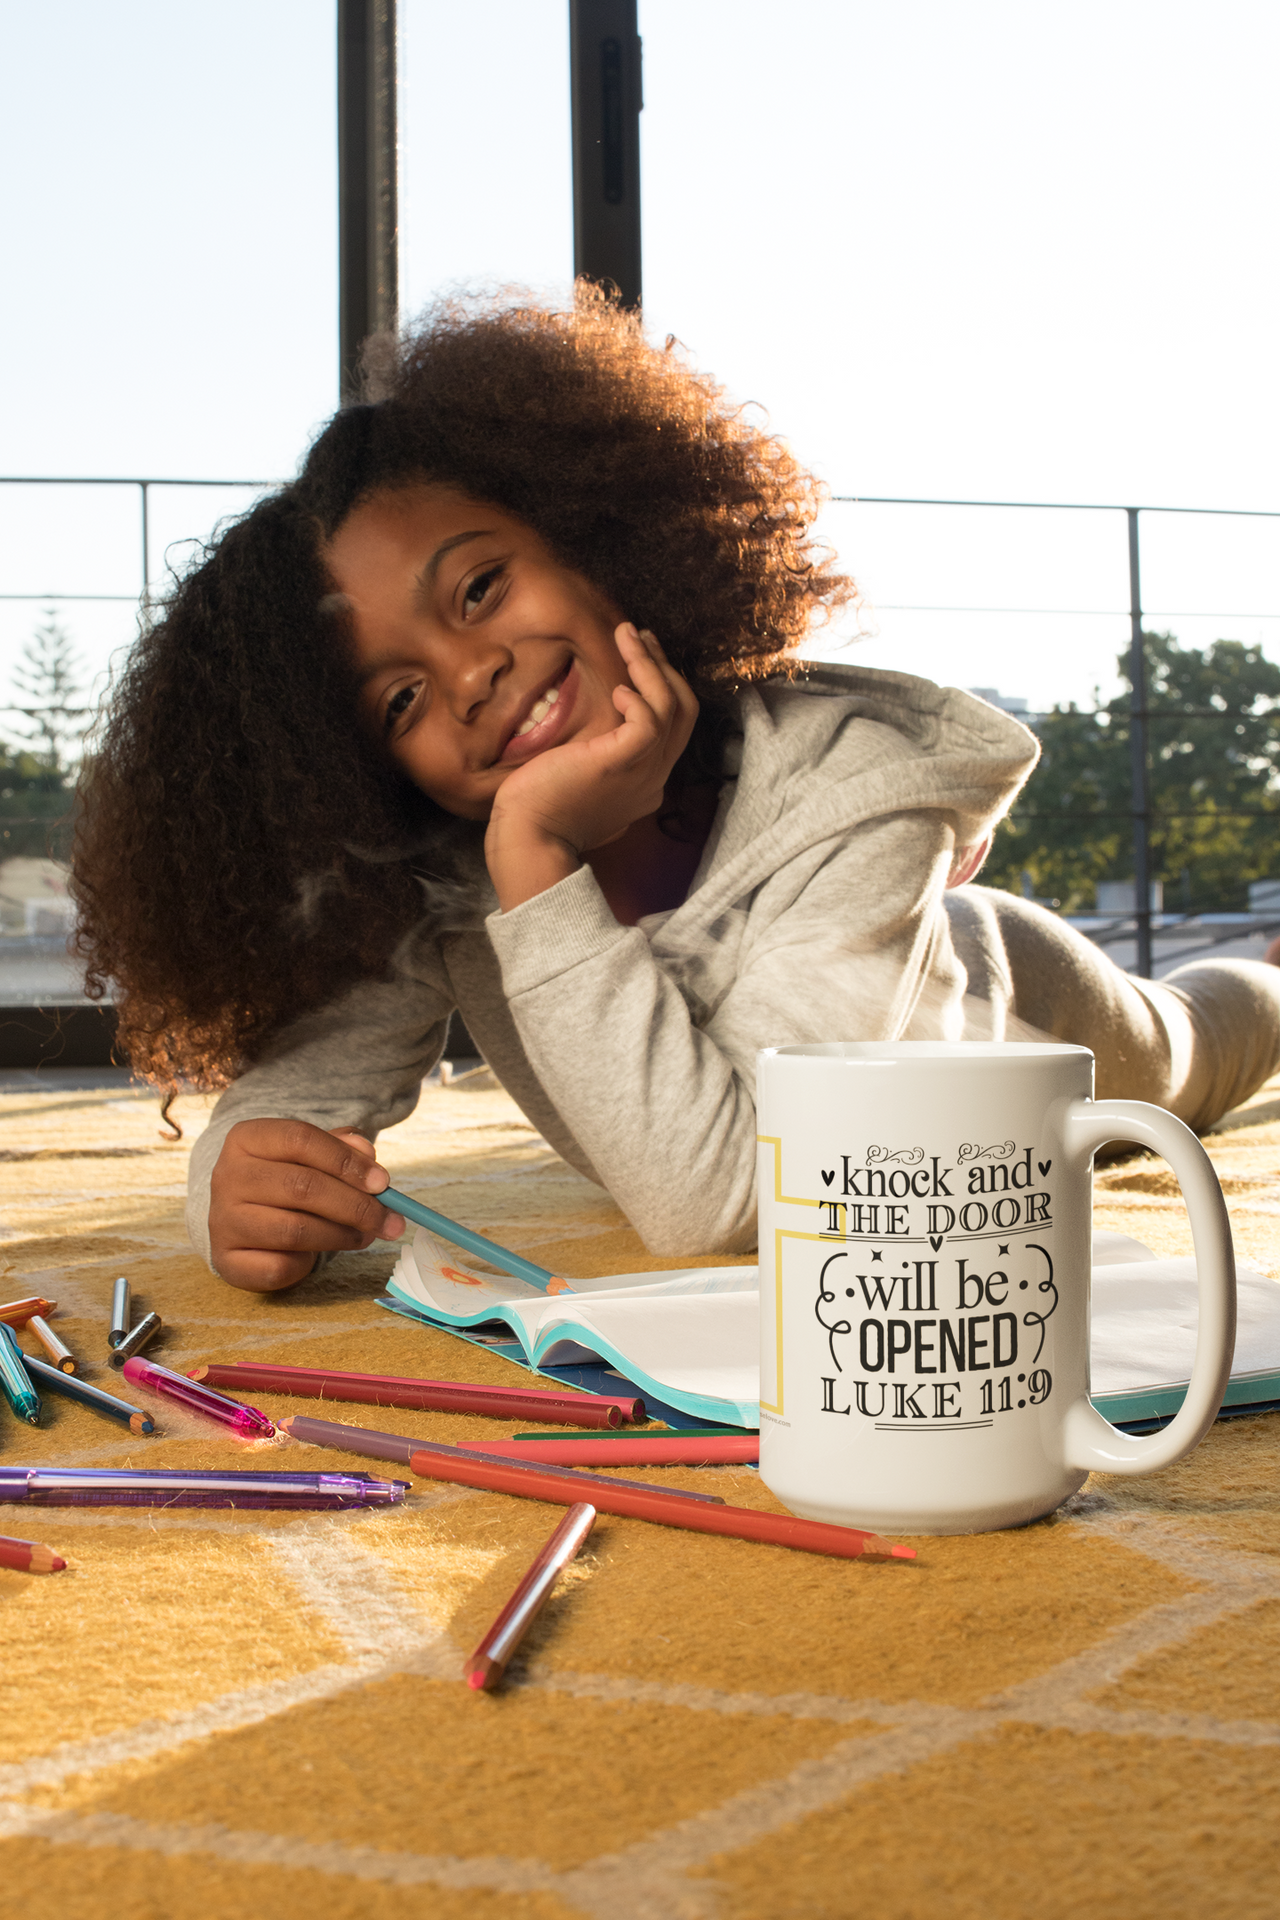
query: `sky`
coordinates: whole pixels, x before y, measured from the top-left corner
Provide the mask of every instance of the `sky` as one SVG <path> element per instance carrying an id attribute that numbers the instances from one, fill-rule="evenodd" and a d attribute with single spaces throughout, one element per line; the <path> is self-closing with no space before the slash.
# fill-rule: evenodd
<path id="1" fill-rule="evenodd" d="M 639 0 L 645 59 L 642 170 L 645 316 L 657 339 L 671 333 L 740 400 L 753 400 L 835 495 L 821 529 L 863 586 L 865 605 L 820 650 L 1026 697 L 1034 708 L 1113 691 L 1129 601 L 1124 513 L 847 504 L 878 496 L 1280 510 L 1280 361 L 1275 348 L 1280 271 L 1273 82 L 1280 54 L 1280 10 L 1262 0 L 1075 0 L 1071 7 L 990 0 Z M 0 237 L 11 293 L 0 311 L 4 475 L 145 476 L 262 481 L 286 477 L 337 400 L 334 5 L 324 0 L 62 0 L 56 9 L 0 0 L 6 59 L 0 78 Z M 401 281 L 406 316 L 455 285 L 523 284 L 562 297 L 572 276 L 567 5 L 557 0 L 401 0 Z M 98 674 L 133 635 L 142 550 L 136 488 L 0 487 L 0 595 L 116 595 L 60 602 L 58 615 Z M 1147 623 L 1199 645 L 1219 636 L 1259 642 L 1280 661 L 1280 521 L 1149 513 L 1141 519 Z M 233 488 L 153 488 L 148 499 L 153 582 L 253 495 Z M 0 597 L 0 701 L 12 662 L 45 602 Z"/>

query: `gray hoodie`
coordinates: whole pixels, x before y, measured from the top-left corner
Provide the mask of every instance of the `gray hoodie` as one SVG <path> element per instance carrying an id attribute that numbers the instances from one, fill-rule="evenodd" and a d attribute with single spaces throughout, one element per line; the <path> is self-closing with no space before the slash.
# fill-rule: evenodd
<path id="1" fill-rule="evenodd" d="M 801 681 L 749 688 L 737 700 L 741 732 L 705 851 L 685 903 L 627 928 L 615 920 L 588 866 L 507 914 L 494 910 L 450 931 L 429 922 L 404 942 L 387 979 L 368 981 L 290 1027 L 221 1098 L 192 1156 L 187 1222 L 193 1243 L 208 1258 L 209 1178 L 229 1127 L 246 1118 L 293 1117 L 373 1134 L 407 1116 L 444 1045 L 449 1013 L 457 1007 L 493 1070 L 541 1134 L 571 1165 L 608 1190 L 654 1252 L 681 1255 L 755 1245 L 755 1052 L 764 1045 L 825 1039 L 966 1038 L 1001 1034 L 1011 991 L 997 943 L 948 918 L 943 892 L 956 848 L 978 844 L 1004 813 L 1036 761 L 1036 741 L 1020 724 L 975 697 L 910 676 L 843 665 L 812 666 Z M 492 908 L 493 892 L 482 874 L 476 895 Z"/>

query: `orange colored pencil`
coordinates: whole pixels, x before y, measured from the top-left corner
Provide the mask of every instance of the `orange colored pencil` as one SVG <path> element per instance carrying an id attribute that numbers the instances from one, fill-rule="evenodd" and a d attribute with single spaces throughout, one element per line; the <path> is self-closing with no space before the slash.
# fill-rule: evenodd
<path id="1" fill-rule="evenodd" d="M 241 1363 L 210 1363 L 187 1371 L 189 1378 L 220 1389 L 281 1393 L 380 1406 L 479 1414 L 502 1419 L 530 1419 L 553 1425 L 613 1427 L 645 1418 L 644 1401 L 630 1396 L 598 1396 L 575 1392 L 555 1393 L 532 1389 L 356 1373 L 330 1369 L 245 1362 Z"/>
<path id="2" fill-rule="evenodd" d="M 46 1546 L 6 1536 L 0 1536 L 0 1566 L 31 1573 L 47 1574 L 65 1570 L 66 1561 Z"/>
<path id="3" fill-rule="evenodd" d="M 47 1317 L 56 1311 L 57 1303 L 37 1296 L 0 1304 L 0 1321 L 16 1328 L 25 1326 L 32 1317 L 38 1315 Z"/>
<path id="4" fill-rule="evenodd" d="M 468 1450 L 440 1444 L 422 1444 L 410 1455 L 409 1467 L 417 1475 L 569 1506 L 580 1496 L 574 1482 L 599 1510 L 673 1526 L 845 1558 L 914 1559 L 916 1551 L 861 1530 L 681 1496 L 676 1490 L 649 1491 L 613 1483 L 602 1485 L 603 1476 L 577 1476 L 565 1469 L 543 1475 L 534 1465 L 498 1463 Z"/>

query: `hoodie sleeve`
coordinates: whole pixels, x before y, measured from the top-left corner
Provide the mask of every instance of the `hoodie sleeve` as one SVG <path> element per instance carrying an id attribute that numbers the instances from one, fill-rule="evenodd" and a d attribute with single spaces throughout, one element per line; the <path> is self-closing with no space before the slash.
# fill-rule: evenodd
<path id="1" fill-rule="evenodd" d="M 212 1173 L 229 1130 L 240 1121 L 263 1118 L 300 1118 L 321 1128 L 352 1127 L 371 1137 L 408 1116 L 417 1102 L 421 1082 L 443 1053 L 453 1001 L 440 967 L 399 970 L 391 980 L 362 983 L 337 1000 L 296 1022 L 277 1039 L 265 1057 L 234 1082 L 216 1103 L 206 1129 L 191 1151 L 186 1221 L 193 1246 L 212 1265 L 208 1219 Z"/>
<path id="2" fill-rule="evenodd" d="M 667 954 L 641 930 L 617 923 L 588 866 L 508 913 L 494 913 L 487 923 L 516 1025 L 532 1067 L 601 1179 L 655 1254 L 675 1255 L 749 1248 L 755 1244 L 755 1055 L 762 1046 L 833 1038 L 888 1039 L 940 1030 L 961 994 L 939 903 L 954 845 L 952 821 L 939 810 L 879 818 L 810 850 L 718 923 L 704 943 L 719 949 L 709 967 L 697 950 Z"/>

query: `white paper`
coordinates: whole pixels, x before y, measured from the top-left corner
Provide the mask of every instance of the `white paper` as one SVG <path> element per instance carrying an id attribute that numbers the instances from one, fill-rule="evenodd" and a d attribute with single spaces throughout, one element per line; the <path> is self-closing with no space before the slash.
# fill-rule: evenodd
<path id="1" fill-rule="evenodd" d="M 673 1272 L 618 1274 L 560 1284 L 558 1292 L 542 1293 L 521 1281 L 468 1267 L 422 1228 L 402 1254 L 391 1284 L 393 1294 L 468 1327 L 501 1317 L 521 1342 L 531 1363 L 568 1364 L 598 1357 L 637 1384 L 676 1404 L 723 1402 L 725 1415 L 754 1424 L 758 1417 L 758 1269 L 751 1267 L 690 1268 Z M 1150 1248 L 1130 1236 L 1101 1231 L 1093 1235 L 1091 1373 L 1093 1394 L 1106 1395 L 1187 1382 L 1193 1365 L 1198 1314 L 1194 1259 L 1157 1259 Z M 1232 1375 L 1280 1369 L 1280 1285 L 1246 1267 L 1238 1270 L 1238 1329 Z"/>

